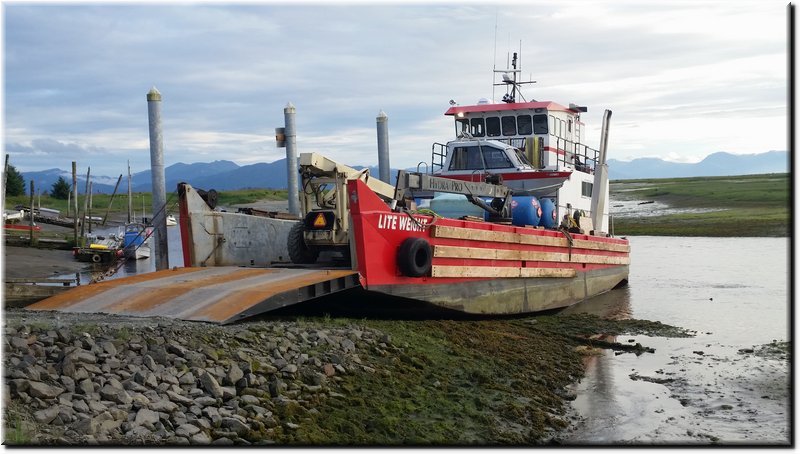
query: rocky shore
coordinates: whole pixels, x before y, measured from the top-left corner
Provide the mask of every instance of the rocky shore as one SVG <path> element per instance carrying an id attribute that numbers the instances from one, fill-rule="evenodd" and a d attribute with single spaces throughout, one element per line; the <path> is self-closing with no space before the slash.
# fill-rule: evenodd
<path id="1" fill-rule="evenodd" d="M 578 331 L 609 330 L 608 321 L 596 326 L 572 317 L 540 317 L 515 321 L 391 320 L 359 320 L 322 317 L 270 318 L 229 326 L 168 320 L 10 310 L 5 313 L 4 359 L 5 444 L 31 445 L 329 445 L 508 445 L 558 443 L 559 433 L 571 424 L 565 403 L 576 397 L 565 390 L 583 374 L 582 358 L 593 350 L 581 344 Z"/>
<path id="2" fill-rule="evenodd" d="M 305 329 L 284 321 L 231 329 L 170 321 L 155 323 L 109 319 L 109 323 L 82 324 L 77 320 L 65 320 L 38 313 L 31 322 L 29 314 L 7 317 L 5 342 L 6 402 L 11 402 L 7 423 L 19 422 L 17 430 L 35 435 L 18 442 L 36 444 L 230 444 L 271 443 L 299 429 L 325 400 L 339 398 L 335 384 L 348 374 L 376 371 L 358 356 L 364 349 L 392 352 L 397 350 L 388 336 L 371 329 L 360 330 L 355 328 Z"/>

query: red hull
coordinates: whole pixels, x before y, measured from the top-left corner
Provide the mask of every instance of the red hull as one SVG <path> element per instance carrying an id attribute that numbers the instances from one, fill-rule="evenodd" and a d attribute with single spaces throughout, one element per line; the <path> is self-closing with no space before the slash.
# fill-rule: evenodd
<path id="1" fill-rule="evenodd" d="M 474 313 L 511 313 L 530 312 L 567 306 L 609 290 L 628 279 L 629 247 L 627 240 L 578 234 L 566 235 L 559 231 L 441 218 L 394 213 L 360 180 L 347 183 L 357 264 L 362 286 L 367 290 L 420 300 L 452 309 Z M 414 258 L 402 256 L 407 250 L 401 250 L 401 245 L 409 238 L 423 238 L 430 246 L 429 269 L 424 276 L 414 277 L 403 273 L 400 268 Z"/>

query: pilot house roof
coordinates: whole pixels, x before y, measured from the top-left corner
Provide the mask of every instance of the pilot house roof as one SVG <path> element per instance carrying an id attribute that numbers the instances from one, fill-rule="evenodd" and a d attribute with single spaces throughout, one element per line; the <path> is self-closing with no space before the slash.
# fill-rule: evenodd
<path id="1" fill-rule="evenodd" d="M 454 106 L 449 108 L 444 115 L 456 115 L 460 113 L 492 112 L 497 111 L 522 110 L 543 108 L 549 111 L 563 111 L 579 113 L 577 110 L 571 109 L 557 103 L 549 101 L 541 102 L 508 103 L 492 104 L 482 104 L 462 106 Z"/>

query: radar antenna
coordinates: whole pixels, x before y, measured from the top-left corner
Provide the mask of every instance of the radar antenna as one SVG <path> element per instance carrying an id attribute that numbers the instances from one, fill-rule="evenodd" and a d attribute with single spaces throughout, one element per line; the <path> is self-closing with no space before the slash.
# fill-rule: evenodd
<path id="1" fill-rule="evenodd" d="M 496 73 L 502 73 L 502 82 L 492 84 L 495 86 L 502 86 L 504 85 L 508 88 L 506 93 L 501 100 L 506 103 L 515 103 L 517 95 L 524 101 L 527 102 L 527 101 L 521 92 L 521 85 L 526 84 L 532 84 L 537 82 L 535 81 L 517 81 L 517 74 L 521 72 L 521 57 L 520 60 L 520 68 L 517 70 L 518 53 L 514 52 L 510 69 L 500 70 L 492 70 Z"/>

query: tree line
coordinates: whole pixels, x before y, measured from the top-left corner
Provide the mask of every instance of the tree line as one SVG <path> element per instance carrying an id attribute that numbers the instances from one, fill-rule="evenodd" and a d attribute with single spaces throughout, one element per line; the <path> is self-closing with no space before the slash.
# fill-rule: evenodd
<path id="1" fill-rule="evenodd" d="M 26 195 L 25 182 L 22 175 L 14 166 L 9 164 L 8 167 L 6 179 L 5 194 L 7 196 L 21 196 Z M 50 195 L 52 198 L 65 200 L 69 197 L 72 187 L 63 177 L 60 177 L 51 187 Z"/>

